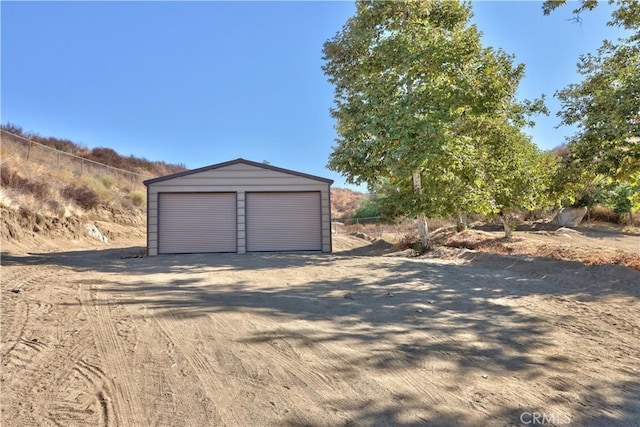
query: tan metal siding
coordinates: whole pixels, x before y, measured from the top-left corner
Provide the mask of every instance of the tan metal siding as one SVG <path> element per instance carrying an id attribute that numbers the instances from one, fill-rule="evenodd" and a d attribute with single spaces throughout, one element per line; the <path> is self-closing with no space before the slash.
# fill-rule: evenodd
<path id="1" fill-rule="evenodd" d="M 276 171 L 268 170 L 249 165 L 236 164 L 228 166 L 223 168 L 205 171 L 195 174 L 175 178 L 153 184 L 151 186 L 173 187 L 223 186 L 238 186 L 247 187 L 254 186 L 258 187 L 288 185 L 299 186 L 312 186 L 316 188 L 328 184 L 311 179 Z"/>
<path id="2" fill-rule="evenodd" d="M 284 192 L 266 193 L 246 193 L 245 202 L 246 228 L 246 237 L 247 251 L 318 251 L 323 250 L 321 214 L 321 201 L 320 192 Z"/>
<path id="3" fill-rule="evenodd" d="M 247 251 L 248 232 L 245 228 L 246 216 L 245 192 L 313 192 L 321 194 L 321 247 L 323 252 L 331 252 L 331 240 L 329 184 L 304 177 L 261 168 L 252 165 L 242 164 L 234 164 L 220 168 L 150 184 L 148 188 L 148 221 L 147 225 L 148 241 L 148 252 L 151 257 L 158 254 L 159 235 L 158 210 L 158 193 L 217 193 L 226 192 L 237 193 L 236 220 L 236 251 L 241 254 Z"/>
<path id="4" fill-rule="evenodd" d="M 236 193 L 160 193 L 158 205 L 159 253 L 194 253 L 217 252 L 236 252 Z"/>

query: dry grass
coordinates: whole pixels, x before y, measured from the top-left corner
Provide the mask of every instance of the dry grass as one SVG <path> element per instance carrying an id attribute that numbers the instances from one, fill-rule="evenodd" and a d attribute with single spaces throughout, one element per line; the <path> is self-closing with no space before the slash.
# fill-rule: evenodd
<path id="1" fill-rule="evenodd" d="M 496 237 L 495 234 L 478 230 L 468 230 L 458 233 L 451 229 L 443 229 L 437 235 L 437 244 L 451 248 L 462 248 L 492 253 L 513 255 L 517 254 L 538 257 L 543 257 L 580 262 L 586 265 L 596 265 L 611 264 L 622 265 L 640 271 L 640 255 L 615 249 L 572 246 L 561 244 L 542 243 L 522 237 L 507 239 L 503 237 Z"/>
<path id="2" fill-rule="evenodd" d="M 135 191 L 131 192 L 130 196 L 129 196 L 132 202 L 137 206 L 145 206 L 146 204 L 146 193 L 141 191 Z"/>
<path id="3" fill-rule="evenodd" d="M 54 157 L 56 162 L 77 163 L 79 159 L 71 159 L 67 156 L 61 156 L 49 150 L 38 147 L 34 145 L 28 148 L 29 144 L 13 135 L 17 135 L 50 148 L 95 162 L 105 164 L 115 168 L 151 176 L 160 176 L 182 171 L 186 169 L 183 164 L 171 164 L 160 161 L 150 161 L 146 159 L 133 156 L 123 156 L 111 148 L 101 147 L 90 149 L 67 139 L 61 139 L 53 137 L 43 137 L 36 133 L 24 131 L 21 127 L 8 123 L 0 126 L 5 131 L 2 135 L 3 142 L 14 142 L 20 145 L 21 149 L 26 155 L 35 154 L 39 152 L 46 152 L 49 156 Z M 86 167 L 101 168 L 96 165 L 90 166 L 87 161 Z M 33 153 L 26 153 L 33 150 Z"/>
<path id="4" fill-rule="evenodd" d="M 130 176 L 114 173 L 107 169 L 85 164 L 80 167 L 52 151 L 43 149 L 26 152 L 24 145 L 3 136 L 1 148 L 2 162 L 0 172 L 2 191 L 0 203 L 3 207 L 13 210 L 21 209 L 34 213 L 59 218 L 82 214 L 87 211 L 103 209 L 113 212 L 139 211 L 146 203 L 146 194 L 140 181 L 132 181 Z"/>

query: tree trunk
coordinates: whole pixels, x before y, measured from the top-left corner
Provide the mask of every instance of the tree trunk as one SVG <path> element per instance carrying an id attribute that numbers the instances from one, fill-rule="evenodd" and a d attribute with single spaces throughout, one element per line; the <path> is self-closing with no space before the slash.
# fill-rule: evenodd
<path id="1" fill-rule="evenodd" d="M 509 223 L 507 215 L 500 213 L 500 217 L 503 224 L 504 231 L 505 233 L 505 238 L 510 239 L 512 238 L 512 229 Z"/>
<path id="2" fill-rule="evenodd" d="M 456 228 L 456 232 L 460 232 L 467 229 L 466 219 L 464 214 L 459 212 L 458 214 Z"/>
<path id="3" fill-rule="evenodd" d="M 431 250 L 432 246 L 429 233 L 427 218 L 424 212 L 421 212 L 417 214 L 418 229 L 421 243 L 422 247 L 425 252 Z M 417 170 L 413 172 L 413 180 L 414 190 L 417 195 L 422 195 L 422 189 L 420 172 L 421 171 Z"/>

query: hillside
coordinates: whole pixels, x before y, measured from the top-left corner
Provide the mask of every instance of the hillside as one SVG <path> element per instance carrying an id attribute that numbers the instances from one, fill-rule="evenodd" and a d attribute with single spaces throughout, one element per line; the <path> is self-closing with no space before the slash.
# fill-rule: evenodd
<path id="1" fill-rule="evenodd" d="M 146 191 L 142 181 L 151 177 L 160 176 L 185 170 L 184 165 L 150 161 L 142 158 L 122 155 L 110 148 L 102 147 L 90 149 L 72 141 L 25 132 L 19 126 L 4 124 L 1 128 L 1 166 L 0 211 L 2 218 L 0 233 L 4 250 L 13 249 L 21 250 L 59 248 L 65 243 L 74 246 L 82 244 L 104 245 L 104 241 L 143 245 L 145 237 L 146 205 Z M 331 193 L 332 214 L 334 218 L 348 218 L 368 195 L 346 189 L 332 188 Z"/>
<path id="2" fill-rule="evenodd" d="M 86 243 L 99 244 L 116 240 L 133 240 L 137 243 L 144 243 L 145 227 L 146 192 L 142 181 L 151 177 L 185 170 L 184 166 L 162 162 L 155 162 L 132 156 L 123 156 L 109 148 L 102 147 L 90 149 L 71 141 L 24 132 L 19 126 L 5 124 L 1 129 L 0 208 L 2 219 L 0 233 L 3 249 L 57 248 L 64 242 L 74 245 Z"/>
<path id="3" fill-rule="evenodd" d="M 111 148 L 105 147 L 98 147 L 90 149 L 83 145 L 69 140 L 53 137 L 43 137 L 36 133 L 24 131 L 21 127 L 13 124 L 5 124 L 0 126 L 2 133 L 2 139 L 3 143 L 9 143 L 13 141 L 19 142 L 23 149 L 27 147 L 25 139 L 29 140 L 53 149 L 94 162 L 104 164 L 131 172 L 152 177 L 165 175 L 186 170 L 185 164 L 173 164 L 160 161 L 152 161 L 131 155 L 129 156 L 121 155 Z"/>
<path id="4" fill-rule="evenodd" d="M 369 195 L 347 189 L 339 188 L 331 188 L 331 203 L 332 217 L 335 219 L 340 219 L 349 218 L 360 206 L 362 202 L 368 198 Z"/>

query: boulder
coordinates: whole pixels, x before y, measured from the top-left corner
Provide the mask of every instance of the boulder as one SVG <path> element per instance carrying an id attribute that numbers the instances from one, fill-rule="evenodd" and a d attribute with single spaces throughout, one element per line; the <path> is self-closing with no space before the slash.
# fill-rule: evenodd
<path id="1" fill-rule="evenodd" d="M 100 241 L 106 244 L 108 243 L 108 241 L 107 237 L 102 234 L 95 224 L 86 224 L 85 227 L 87 232 L 90 237 Z"/>
<path id="2" fill-rule="evenodd" d="M 581 207 L 579 208 L 563 208 L 558 211 L 555 216 L 551 223 L 555 225 L 563 226 L 574 227 L 580 224 L 587 212 L 587 207 Z"/>

